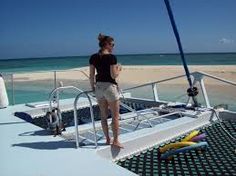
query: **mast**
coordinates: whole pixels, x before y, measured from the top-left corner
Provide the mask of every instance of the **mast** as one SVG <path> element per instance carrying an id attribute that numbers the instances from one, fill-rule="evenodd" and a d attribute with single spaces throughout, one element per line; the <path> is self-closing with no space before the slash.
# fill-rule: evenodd
<path id="1" fill-rule="evenodd" d="M 169 18 L 173 29 L 178 46 L 181 57 L 183 64 L 187 79 L 187 80 L 189 84 L 189 89 L 187 91 L 189 97 L 192 97 L 194 104 L 194 106 L 198 106 L 198 104 L 195 96 L 198 94 L 198 91 L 196 87 L 193 87 L 193 84 L 191 79 L 190 74 L 188 67 L 183 50 L 180 38 L 177 27 L 175 21 L 172 11 L 169 1 L 170 0 L 164 0 L 168 13 Z"/>

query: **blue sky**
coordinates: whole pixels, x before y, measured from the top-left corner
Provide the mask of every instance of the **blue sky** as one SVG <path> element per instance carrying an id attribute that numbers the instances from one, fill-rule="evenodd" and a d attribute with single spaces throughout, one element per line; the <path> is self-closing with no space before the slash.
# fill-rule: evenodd
<path id="1" fill-rule="evenodd" d="M 114 52 L 118 54 L 159 53 L 169 53 L 178 52 L 177 46 L 175 40 L 165 6 L 164 0 L 0 0 L 0 59 L 32 57 L 69 56 L 88 55 L 97 51 L 98 47 L 97 36 L 99 32 L 114 36 L 116 45 Z M 185 52 L 236 52 L 236 25 L 235 21 L 236 13 L 236 0 L 170 0 Z"/>

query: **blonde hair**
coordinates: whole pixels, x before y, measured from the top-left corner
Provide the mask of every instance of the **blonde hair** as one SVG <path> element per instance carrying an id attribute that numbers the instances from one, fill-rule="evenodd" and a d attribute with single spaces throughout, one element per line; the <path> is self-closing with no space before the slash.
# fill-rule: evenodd
<path id="1" fill-rule="evenodd" d="M 108 43 L 112 42 L 115 40 L 110 36 L 104 35 L 100 33 L 99 32 L 98 38 L 99 42 L 99 46 L 102 48 L 103 47 Z"/>

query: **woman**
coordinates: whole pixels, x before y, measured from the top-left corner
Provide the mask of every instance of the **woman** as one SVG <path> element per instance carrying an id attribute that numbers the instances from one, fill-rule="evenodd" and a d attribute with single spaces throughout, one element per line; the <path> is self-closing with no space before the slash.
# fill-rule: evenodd
<path id="1" fill-rule="evenodd" d="M 90 66 L 90 82 L 92 90 L 95 91 L 95 95 L 97 99 L 101 114 L 101 123 L 104 134 L 106 138 L 106 144 L 110 144 L 111 141 L 109 135 L 109 130 L 107 121 L 108 113 L 108 106 L 111 111 L 112 115 L 112 122 L 113 140 L 112 145 L 122 148 L 123 147 L 119 141 L 118 137 L 119 131 L 119 94 L 117 86 L 116 78 L 118 77 L 121 70 L 121 65 L 117 64 L 116 56 L 112 54 L 112 52 L 114 45 L 114 40 L 112 37 L 99 34 L 98 38 L 99 44 L 100 49 L 98 53 L 92 55 L 89 60 Z M 97 73 L 95 79 L 95 69 Z"/>

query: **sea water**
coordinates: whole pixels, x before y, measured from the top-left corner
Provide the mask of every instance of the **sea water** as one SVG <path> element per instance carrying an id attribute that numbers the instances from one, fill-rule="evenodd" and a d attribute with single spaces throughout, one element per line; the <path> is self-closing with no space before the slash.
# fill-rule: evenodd
<path id="1" fill-rule="evenodd" d="M 14 73 L 30 71 L 40 71 L 57 70 L 61 70 L 81 67 L 88 66 L 89 56 L 75 56 L 71 57 L 60 57 L 28 58 L 14 59 L 0 60 L 0 72 L 12 72 Z M 117 55 L 118 62 L 124 65 L 182 65 L 181 58 L 179 54 L 140 54 L 138 55 Z M 196 54 L 185 54 L 186 60 L 188 65 L 236 65 L 236 53 L 200 53 Z"/>
<path id="2" fill-rule="evenodd" d="M 13 73 L 15 75 L 23 73 L 32 74 L 30 73 L 35 72 L 42 71 L 51 72 L 55 70 L 64 70 L 81 67 L 88 66 L 89 56 L 75 56 L 71 57 L 59 57 L 37 58 L 26 58 L 16 59 L 0 60 L 0 72 L 5 74 L 9 73 Z M 27 81 L 27 80 L 18 82 L 12 85 L 11 78 L 10 76 L 4 76 L 8 80 L 6 84 L 8 92 L 9 99 L 11 104 L 27 103 L 28 102 L 44 101 L 47 100 L 50 93 L 54 87 L 53 80 L 53 75 L 51 80 L 39 81 Z M 179 54 L 140 54 L 138 55 L 117 55 L 118 62 L 124 65 L 182 65 L 181 58 Z M 188 65 L 236 65 L 236 53 L 200 53 L 196 54 L 187 54 L 185 55 Z M 187 97 L 184 96 L 183 88 L 177 85 L 173 92 L 173 90 L 169 90 L 168 87 L 162 89 L 162 93 L 160 96 L 160 98 L 168 100 L 186 101 Z M 226 99 L 223 93 L 219 90 L 215 90 L 209 93 L 211 103 L 215 105 L 222 104 L 222 99 Z M 153 96 L 151 88 L 144 88 L 136 91 L 143 97 L 141 98 L 152 98 Z M 235 98 L 228 96 L 228 102 L 223 101 L 223 104 L 228 104 L 230 109 L 236 110 Z M 66 84 L 70 85 L 70 84 L 81 87 L 85 88 L 89 86 L 88 80 L 78 84 L 74 84 L 76 80 L 73 82 L 69 82 Z M 72 98 L 76 94 L 67 92 L 62 98 Z M 219 99 L 215 98 L 214 91 L 215 91 Z M 179 95 L 183 95 L 182 97 Z"/>

